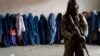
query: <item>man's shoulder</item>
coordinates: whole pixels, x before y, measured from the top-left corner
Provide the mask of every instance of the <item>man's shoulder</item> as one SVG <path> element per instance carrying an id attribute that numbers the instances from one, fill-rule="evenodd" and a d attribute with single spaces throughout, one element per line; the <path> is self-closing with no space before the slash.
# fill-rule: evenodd
<path id="1" fill-rule="evenodd" d="M 66 21 L 66 18 L 63 14 L 61 21 Z"/>
<path id="2" fill-rule="evenodd" d="M 83 17 L 83 14 L 81 13 L 78 14 L 79 17 Z"/>
<path id="3" fill-rule="evenodd" d="M 69 17 L 65 15 L 63 15 L 62 18 L 63 21 L 67 21 Z"/>
<path id="4" fill-rule="evenodd" d="M 79 16 L 81 24 L 82 23 L 88 24 L 87 23 L 86 19 L 84 15 L 80 13 Z"/>
<path id="5" fill-rule="evenodd" d="M 82 20 L 86 20 L 85 16 L 81 13 L 78 14 L 80 19 Z"/>

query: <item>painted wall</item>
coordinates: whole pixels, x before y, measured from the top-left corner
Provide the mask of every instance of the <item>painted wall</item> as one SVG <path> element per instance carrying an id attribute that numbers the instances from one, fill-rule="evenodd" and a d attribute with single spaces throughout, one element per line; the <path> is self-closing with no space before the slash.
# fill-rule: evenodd
<path id="1" fill-rule="evenodd" d="M 55 13 L 55 14 L 60 12 L 64 14 L 66 10 L 68 0 L 0 0 L 0 13 L 2 14 L 9 13 L 7 12 L 12 13 L 19 13 L 19 12 L 23 14 L 23 13 L 27 13 L 31 12 L 35 15 L 46 14 L 44 15 L 48 16 L 48 14 L 52 12 Z M 77 0 L 78 5 L 79 3 L 80 8 L 80 12 L 85 11 L 90 11 L 96 9 L 100 9 L 100 5 L 99 7 L 100 3 L 100 0 Z"/>

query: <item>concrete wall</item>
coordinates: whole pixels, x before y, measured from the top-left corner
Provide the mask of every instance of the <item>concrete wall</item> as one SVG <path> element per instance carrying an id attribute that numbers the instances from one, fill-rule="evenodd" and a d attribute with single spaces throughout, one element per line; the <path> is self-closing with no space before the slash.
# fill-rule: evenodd
<path id="1" fill-rule="evenodd" d="M 12 13 L 19 13 L 17 12 L 23 13 L 27 13 L 31 12 L 35 15 L 45 14 L 46 16 L 50 13 L 52 12 L 55 13 L 55 14 L 60 12 L 64 14 L 66 10 L 68 0 L 0 0 L 0 13 L 2 14 L 9 13 L 7 12 Z M 79 3 L 80 8 L 80 12 L 83 11 L 90 11 L 95 9 L 99 9 L 100 8 L 99 4 L 100 6 L 100 0 L 77 0 L 78 5 Z"/>

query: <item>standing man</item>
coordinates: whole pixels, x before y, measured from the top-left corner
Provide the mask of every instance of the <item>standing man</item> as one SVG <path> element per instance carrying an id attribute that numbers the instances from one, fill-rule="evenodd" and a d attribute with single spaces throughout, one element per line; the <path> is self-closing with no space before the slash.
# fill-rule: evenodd
<path id="1" fill-rule="evenodd" d="M 74 52 L 75 54 L 75 56 L 84 56 L 84 54 L 82 44 L 84 42 L 85 38 L 83 37 L 86 37 L 88 33 L 88 28 L 87 23 L 85 17 L 83 17 L 83 15 L 78 13 L 79 6 L 78 5 L 75 0 L 69 0 L 67 10 L 61 21 L 61 31 L 64 38 L 64 42 L 65 46 L 64 56 L 74 56 Z M 79 35 L 77 31 L 76 32 L 75 27 L 73 27 L 71 20 L 72 19 L 76 27 L 77 26 L 79 30 L 79 32 L 82 34 Z"/>

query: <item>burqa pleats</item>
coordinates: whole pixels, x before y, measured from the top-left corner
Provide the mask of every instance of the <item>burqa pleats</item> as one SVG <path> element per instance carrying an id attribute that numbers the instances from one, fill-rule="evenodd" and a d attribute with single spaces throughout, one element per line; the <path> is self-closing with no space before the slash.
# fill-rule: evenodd
<path id="1" fill-rule="evenodd" d="M 0 15 L 0 46 L 2 46 L 2 38 L 3 30 L 2 25 L 3 27 L 2 20 L 3 22 L 3 17 L 4 16 Z"/>
<path id="2" fill-rule="evenodd" d="M 4 47 L 10 47 L 10 40 L 11 42 L 10 33 L 10 23 L 9 18 L 10 20 L 10 14 L 7 13 L 4 19 L 3 20 L 3 41 Z"/>
<path id="3" fill-rule="evenodd" d="M 97 21 L 97 42 L 99 46 L 100 44 L 100 9 L 98 12 L 97 19 L 96 23 Z"/>
<path id="4" fill-rule="evenodd" d="M 89 30 L 88 31 L 89 33 L 86 39 L 87 44 L 93 44 L 93 41 L 92 43 L 94 36 L 93 38 L 93 33 L 96 29 L 96 15 L 97 17 L 96 12 L 94 9 L 94 12 L 93 10 L 87 20 L 88 24 L 88 28 Z"/>
<path id="5" fill-rule="evenodd" d="M 33 13 L 29 13 L 27 21 L 28 23 L 28 30 L 29 40 L 29 44 L 34 45 L 35 43 L 34 33 L 33 30 L 34 32 L 33 28 L 34 24 L 33 19 L 34 18 L 32 14 Z"/>
<path id="6" fill-rule="evenodd" d="M 59 13 L 56 18 L 56 23 L 57 27 L 56 25 L 57 31 L 56 32 L 55 43 L 61 43 L 59 42 L 63 39 L 61 33 L 61 23 L 62 15 L 63 14 Z"/>
<path id="7" fill-rule="evenodd" d="M 24 22 L 26 31 L 24 32 L 22 32 L 22 41 L 24 46 L 25 44 L 25 46 L 29 44 L 28 41 L 29 41 L 28 38 L 28 20 L 27 22 L 28 18 L 26 14 L 24 14 L 23 17 Z"/>
<path id="8" fill-rule="evenodd" d="M 33 27 L 34 29 L 33 34 L 34 32 L 35 43 L 39 45 L 40 43 L 39 30 L 38 20 L 38 16 L 34 16 L 33 22 L 34 21 Z"/>
<path id="9" fill-rule="evenodd" d="M 41 14 L 39 22 L 39 32 L 40 36 L 41 44 L 47 44 L 47 21 L 44 15 L 42 14 Z"/>
<path id="10" fill-rule="evenodd" d="M 56 32 L 56 21 L 53 13 L 50 13 L 48 21 L 48 36 L 49 44 L 54 44 Z"/>

